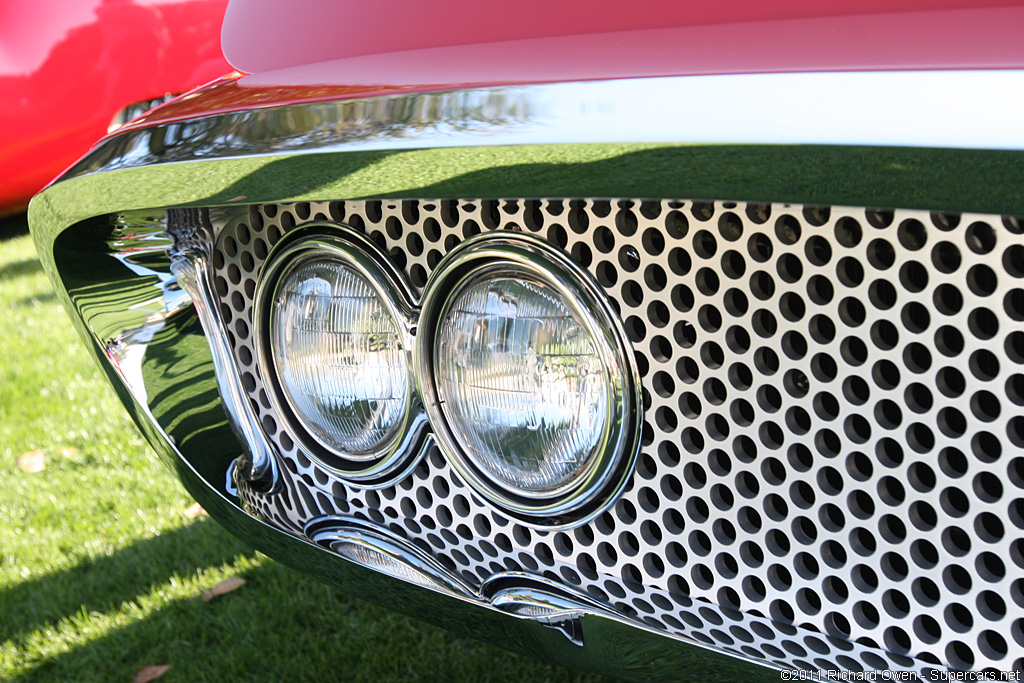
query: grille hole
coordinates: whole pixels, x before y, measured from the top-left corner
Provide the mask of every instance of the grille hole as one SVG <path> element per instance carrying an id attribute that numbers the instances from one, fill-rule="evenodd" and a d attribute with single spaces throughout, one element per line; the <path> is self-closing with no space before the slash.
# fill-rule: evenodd
<path id="1" fill-rule="evenodd" d="M 779 275 L 783 280 L 790 283 L 794 283 L 800 280 L 803 274 L 803 265 L 799 258 L 792 254 L 783 254 L 777 261 L 776 267 Z"/>
<path id="2" fill-rule="evenodd" d="M 996 291 L 996 275 L 991 268 L 983 264 L 978 264 L 967 271 L 967 285 L 971 291 L 980 296 L 989 296 Z"/>
<path id="3" fill-rule="evenodd" d="M 799 241 L 801 233 L 801 227 L 799 221 L 791 215 L 782 215 L 776 222 L 775 230 L 777 239 L 782 243 L 788 245 L 792 245 Z"/>
<path id="4" fill-rule="evenodd" d="M 928 272 L 923 265 L 915 261 L 909 261 L 900 267 L 900 284 L 908 291 L 914 293 L 920 292 L 927 287 L 929 280 Z"/>
<path id="5" fill-rule="evenodd" d="M 965 238 L 968 248 L 976 254 L 986 254 L 990 252 L 994 249 L 996 241 L 996 236 L 995 231 L 991 225 L 981 222 L 976 222 L 967 227 Z"/>
<path id="6" fill-rule="evenodd" d="M 862 264 L 856 259 L 852 257 L 844 257 L 837 262 L 836 269 L 836 273 L 841 283 L 848 287 L 857 287 L 864 281 L 864 269 Z"/>
<path id="7" fill-rule="evenodd" d="M 909 250 L 914 251 L 921 249 L 924 245 L 927 239 L 927 235 L 924 225 L 919 221 L 915 219 L 907 219 L 901 222 L 897 230 L 897 236 L 902 246 Z"/>
<path id="8" fill-rule="evenodd" d="M 868 221 L 871 226 L 877 229 L 882 229 L 891 225 L 894 219 L 894 211 L 886 209 L 868 209 L 865 214 Z"/>
<path id="9" fill-rule="evenodd" d="M 742 236 L 743 230 L 743 224 L 739 217 L 734 213 L 730 212 L 725 212 L 719 219 L 718 225 L 721 236 L 728 241 L 733 241 L 737 240 Z"/>
<path id="10" fill-rule="evenodd" d="M 891 267 L 895 261 L 895 252 L 891 244 L 887 241 L 880 238 L 876 238 L 869 243 L 867 250 L 867 257 L 872 266 L 880 270 L 885 270 Z"/>
<path id="11" fill-rule="evenodd" d="M 840 348 L 841 354 L 846 362 L 852 366 L 856 367 L 865 363 L 868 356 L 868 350 L 866 345 L 859 337 L 848 337 L 842 341 Z M 846 381 L 861 381 L 859 377 L 853 376 Z M 866 397 L 858 402 L 862 404 L 866 399 Z M 847 398 L 851 398 L 848 394 Z"/>
<path id="12" fill-rule="evenodd" d="M 760 263 L 767 262 L 771 257 L 773 253 L 773 244 L 769 237 L 762 233 L 755 233 L 748 239 L 747 246 L 747 250 L 750 256 L 756 261 Z"/>
<path id="13" fill-rule="evenodd" d="M 805 245 L 805 253 L 809 261 L 817 266 L 823 266 L 828 264 L 832 257 L 832 250 L 829 242 L 822 237 L 818 236 L 812 236 L 807 241 Z"/>

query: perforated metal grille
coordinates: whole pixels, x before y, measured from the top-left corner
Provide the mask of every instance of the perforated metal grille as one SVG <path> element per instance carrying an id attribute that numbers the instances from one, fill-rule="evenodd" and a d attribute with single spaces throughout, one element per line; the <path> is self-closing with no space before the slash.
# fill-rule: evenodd
<path id="1" fill-rule="evenodd" d="M 532 570 L 576 587 L 649 626 L 766 663 L 805 669 L 1020 669 L 1024 664 L 1024 279 L 1024 233 L 1018 218 L 721 202 L 610 200 L 386 200 L 255 206 L 247 219 L 218 225 L 216 285 L 247 389 L 285 462 L 285 492 L 271 498 L 245 493 L 248 505 L 296 534 L 309 519 L 328 514 L 352 514 L 386 525 L 474 583 L 500 570 Z M 590 271 L 620 311 L 643 377 L 645 415 L 642 450 L 632 482 L 614 507 L 592 522 L 569 531 L 535 531 L 516 524 L 482 503 L 434 450 L 398 485 L 378 491 L 357 490 L 331 478 L 304 455 L 273 414 L 253 359 L 250 328 L 255 280 L 269 249 L 284 233 L 309 220 L 333 220 L 363 231 L 386 250 L 418 290 L 445 253 L 464 238 L 488 230 L 518 230 L 541 235 Z"/>

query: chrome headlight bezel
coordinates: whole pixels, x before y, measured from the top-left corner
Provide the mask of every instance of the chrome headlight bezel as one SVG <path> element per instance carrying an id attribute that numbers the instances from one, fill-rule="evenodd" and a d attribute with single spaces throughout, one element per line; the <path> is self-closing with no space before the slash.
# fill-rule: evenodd
<path id="1" fill-rule="evenodd" d="M 380 486 L 389 484 L 405 472 L 413 459 L 412 444 L 419 436 L 424 417 L 418 405 L 413 359 L 413 334 L 414 318 L 409 293 L 401 289 L 403 281 L 390 262 L 374 243 L 355 231 L 336 224 L 312 223 L 294 232 L 271 249 L 257 283 L 253 311 L 254 349 L 258 368 L 269 390 L 267 397 L 310 459 L 329 471 L 356 485 Z M 367 283 L 392 319 L 402 343 L 408 387 L 401 416 L 383 440 L 373 448 L 357 452 L 345 452 L 316 435 L 304 422 L 297 407 L 284 389 L 275 360 L 277 350 L 273 332 L 273 306 L 288 275 L 303 263 L 318 259 L 335 262 L 352 271 Z"/>
<path id="2" fill-rule="evenodd" d="M 416 354 L 418 387 L 435 436 L 448 461 L 476 491 L 494 505 L 524 523 L 548 528 L 580 524 L 600 513 L 626 485 L 637 456 L 640 438 L 642 401 L 636 363 L 630 344 L 616 313 L 593 278 L 562 252 L 540 240 L 523 234 L 514 236 L 490 234 L 469 239 L 439 263 L 422 298 Z M 607 379 L 606 430 L 586 470 L 563 486 L 545 493 L 519 491 L 498 483 L 483 471 L 462 447 L 445 412 L 437 383 L 437 343 L 442 321 L 455 297 L 468 283 L 495 275 L 510 275 L 519 272 L 539 280 L 556 292 L 591 336 Z"/>

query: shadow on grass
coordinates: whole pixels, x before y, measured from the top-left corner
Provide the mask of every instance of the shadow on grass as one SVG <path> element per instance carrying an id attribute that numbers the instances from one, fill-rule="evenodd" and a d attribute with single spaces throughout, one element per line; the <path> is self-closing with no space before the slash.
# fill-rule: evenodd
<path id="1" fill-rule="evenodd" d="M 26 213 L 23 212 L 6 217 L 0 219 L 0 242 L 27 234 L 29 229 Z"/>
<path id="2" fill-rule="evenodd" d="M 247 585 L 205 604 L 197 596 L 170 601 L 149 615 L 103 631 L 64 652 L 49 656 L 23 652 L 25 669 L 11 681 L 65 680 L 88 681 L 128 680 L 145 666 L 169 665 L 173 668 L 165 680 L 210 681 L 239 680 L 280 681 L 344 680 L 349 681 L 429 681 L 440 680 L 509 682 L 518 681 L 599 682 L 607 679 L 554 666 L 500 650 L 355 599 L 272 562 L 240 573 Z M 188 550 L 193 538 L 209 533 L 210 522 L 167 535 L 171 538 L 143 542 L 94 564 L 36 582 L 26 591 L 15 591 L 16 605 L 9 594 L 0 608 L 6 616 L 46 600 L 48 591 L 57 590 L 62 596 L 45 620 L 86 612 L 150 592 L 169 575 L 172 565 L 179 574 L 231 559 L 233 549 L 197 556 Z M 84 606 L 72 597 L 77 590 L 90 597 Z M 146 571 L 147 555 L 160 568 Z M 143 573 L 137 576 L 124 566 L 130 562 Z M 37 613 L 35 626 L 41 625 L 44 615 Z M 26 631 L 32 624 L 18 625 Z"/>
<path id="3" fill-rule="evenodd" d="M 33 306 L 42 303 L 53 302 L 57 300 L 56 294 L 49 292 L 44 294 L 21 298 L 14 302 L 14 306 Z"/>
<path id="4" fill-rule="evenodd" d="M 31 580 L 0 590 L 0 641 L 16 640 L 43 627 L 82 612 L 110 612 L 165 583 L 175 576 L 183 577 L 191 575 L 201 568 L 214 567 L 232 562 L 237 556 L 254 552 L 213 523 L 203 520 L 136 543 L 110 555 L 83 561 L 70 569 Z"/>
<path id="5" fill-rule="evenodd" d="M 41 262 L 37 259 L 26 259 L 24 260 L 10 263 L 0 267 L 0 280 L 9 279 L 13 279 L 25 275 L 35 274 L 42 271 Z"/>

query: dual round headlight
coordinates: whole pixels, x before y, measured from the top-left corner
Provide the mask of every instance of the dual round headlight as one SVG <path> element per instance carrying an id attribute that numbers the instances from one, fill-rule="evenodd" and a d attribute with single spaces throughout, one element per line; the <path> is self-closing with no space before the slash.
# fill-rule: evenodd
<path id="1" fill-rule="evenodd" d="M 360 235 L 335 227 L 332 233 L 300 237 L 274 249 L 261 275 L 255 315 L 261 372 L 273 390 L 271 399 L 311 458 L 355 484 L 386 485 L 410 465 L 421 425 L 426 421 L 448 460 L 484 498 L 527 523 L 558 524 L 590 518 L 622 489 L 633 464 L 638 438 L 638 393 L 634 365 L 620 324 L 595 283 L 562 253 L 535 239 L 490 235 L 465 242 L 440 263 L 426 287 L 417 313 L 397 272 L 375 246 Z"/>
<path id="2" fill-rule="evenodd" d="M 273 251 L 261 273 L 254 310 L 258 364 L 277 414 L 283 416 L 309 456 L 331 471 L 353 481 L 375 482 L 395 471 L 403 447 L 413 438 L 423 418 L 414 408 L 414 380 L 411 370 L 411 335 L 407 295 L 396 288 L 396 272 L 372 254 L 373 245 L 358 235 L 346 233 L 335 237 L 316 235 L 282 243 Z"/>

